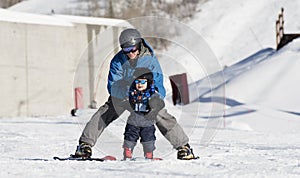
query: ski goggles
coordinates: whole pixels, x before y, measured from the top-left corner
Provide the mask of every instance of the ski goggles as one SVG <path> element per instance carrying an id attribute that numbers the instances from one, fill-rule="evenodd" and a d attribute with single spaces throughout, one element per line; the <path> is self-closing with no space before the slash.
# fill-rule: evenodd
<path id="1" fill-rule="evenodd" d="M 142 84 L 146 84 L 147 82 L 147 80 L 145 79 L 138 79 L 134 81 L 136 85 L 137 84 L 139 83 Z"/>
<path id="2" fill-rule="evenodd" d="M 122 51 L 126 54 L 130 53 L 131 51 L 133 53 L 137 51 L 138 49 L 138 47 L 136 46 L 130 46 L 132 47 L 128 47 L 122 48 Z"/>

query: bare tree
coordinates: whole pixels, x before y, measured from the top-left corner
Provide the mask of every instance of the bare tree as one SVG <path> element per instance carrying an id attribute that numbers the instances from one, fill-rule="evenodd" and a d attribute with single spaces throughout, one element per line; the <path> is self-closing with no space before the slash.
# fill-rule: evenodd
<path id="1" fill-rule="evenodd" d="M 24 0 L 1 0 L 0 3 L 0 7 L 3 8 L 7 8 L 13 5 L 22 1 Z"/>
<path id="2" fill-rule="evenodd" d="M 199 2 L 199 0 L 176 0 L 172 1 L 162 0 L 128 0 L 124 1 L 114 0 L 109 0 L 108 5 L 105 12 L 105 17 L 114 18 L 129 19 L 137 17 L 146 16 L 156 16 L 161 17 L 174 18 L 180 20 L 184 20 L 192 17 L 196 10 L 197 5 Z M 170 42 L 164 39 L 151 38 L 146 39 L 156 48 L 161 49 L 166 49 Z M 160 28 L 166 28 L 158 23 L 154 30 L 158 33 L 161 32 L 162 34 L 165 30 L 164 29 L 160 30 Z M 173 32 L 177 34 L 176 29 L 173 29 Z M 200 0 L 203 1 L 208 1 L 206 0 Z M 173 27 L 168 27 L 171 28 Z"/>

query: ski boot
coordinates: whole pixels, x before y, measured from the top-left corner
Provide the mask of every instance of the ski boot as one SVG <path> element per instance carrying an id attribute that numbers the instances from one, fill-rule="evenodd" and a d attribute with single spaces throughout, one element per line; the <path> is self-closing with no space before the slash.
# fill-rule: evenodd
<path id="1" fill-rule="evenodd" d="M 147 152 L 144 154 L 145 158 L 146 159 L 153 159 L 153 152 Z"/>
<path id="2" fill-rule="evenodd" d="M 91 145 L 90 145 L 86 143 L 82 142 L 78 147 L 77 145 L 77 149 L 76 149 L 74 157 L 90 158 L 92 154 L 92 150 Z"/>
<path id="3" fill-rule="evenodd" d="M 131 160 L 132 158 L 132 149 L 125 147 L 124 148 L 124 152 L 123 153 L 124 159 L 122 160 Z"/>
<path id="4" fill-rule="evenodd" d="M 186 144 L 186 145 L 178 147 L 177 150 L 178 150 L 177 155 L 177 159 L 184 160 L 198 159 L 198 157 L 195 157 L 195 156 L 192 149 L 191 149 L 189 144 Z"/>

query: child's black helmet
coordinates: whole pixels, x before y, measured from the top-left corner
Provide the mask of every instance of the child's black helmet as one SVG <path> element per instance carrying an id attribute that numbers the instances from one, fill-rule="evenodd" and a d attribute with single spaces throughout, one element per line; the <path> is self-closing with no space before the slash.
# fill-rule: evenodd
<path id="1" fill-rule="evenodd" d="M 153 79 L 153 73 L 147 68 L 136 68 L 135 73 L 134 71 L 133 78 L 136 79 L 147 79 L 149 83 L 152 83 Z"/>

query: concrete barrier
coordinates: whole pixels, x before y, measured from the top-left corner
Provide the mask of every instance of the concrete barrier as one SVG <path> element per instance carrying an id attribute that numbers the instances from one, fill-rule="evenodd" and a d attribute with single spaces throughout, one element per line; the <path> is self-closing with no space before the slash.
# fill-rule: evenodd
<path id="1" fill-rule="evenodd" d="M 90 53 L 89 48 L 97 48 L 97 44 L 88 46 L 89 42 L 98 34 L 110 25 L 109 23 L 102 24 L 99 21 L 95 22 L 95 17 L 90 23 L 86 16 L 86 23 L 83 21 L 76 21 L 76 17 L 71 16 L 73 20 L 57 16 L 38 15 L 14 12 L 0 9 L 0 94 L 0 104 L 1 102 L 0 116 L 28 116 L 57 115 L 68 114 L 74 106 L 74 77 L 81 59 L 90 61 L 91 56 L 84 58 L 85 51 L 89 51 L 89 55 L 94 55 L 94 53 Z M 93 93 L 95 93 L 97 75 L 99 66 L 90 63 L 86 67 L 85 71 L 92 71 L 84 80 L 92 78 L 92 80 L 81 82 L 85 98 L 84 107 L 88 107 L 91 100 L 97 98 Z M 118 29 L 115 38 L 124 27 L 114 26 Z M 96 34 L 95 29 L 99 29 Z M 117 23 L 115 21 L 111 24 Z"/>

